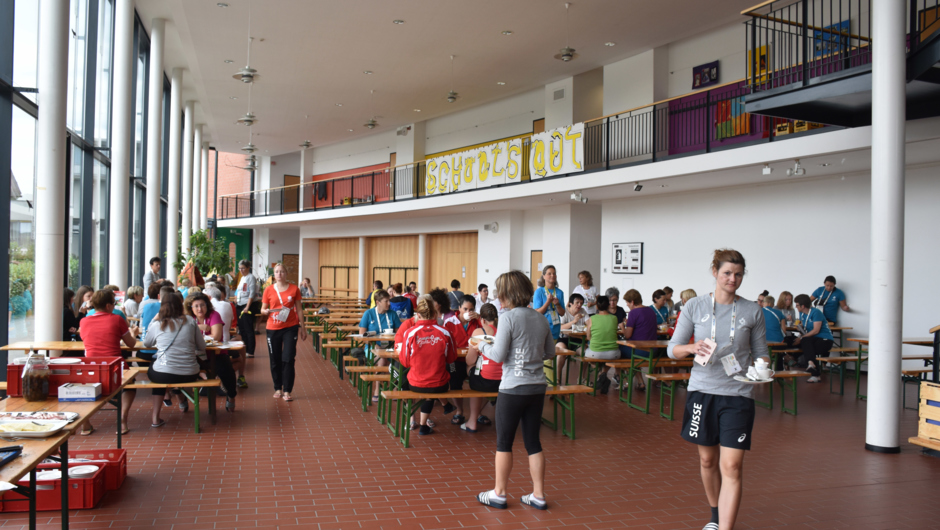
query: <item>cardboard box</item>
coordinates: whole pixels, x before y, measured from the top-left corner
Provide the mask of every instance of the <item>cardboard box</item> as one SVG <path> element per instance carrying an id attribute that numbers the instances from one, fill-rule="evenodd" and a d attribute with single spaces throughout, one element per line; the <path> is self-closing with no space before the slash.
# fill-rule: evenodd
<path id="1" fill-rule="evenodd" d="M 794 132 L 793 129 L 793 122 L 787 122 L 785 123 L 781 123 L 775 126 L 775 135 L 778 136 L 789 134 Z"/>
<path id="2" fill-rule="evenodd" d="M 800 120 L 794 122 L 793 132 L 804 132 L 810 130 L 818 129 L 823 127 L 823 124 L 808 122 Z"/>
<path id="3" fill-rule="evenodd" d="M 92 402 L 97 400 L 101 395 L 102 391 L 102 387 L 101 383 L 67 383 L 59 387 L 58 394 L 59 401 L 78 402 Z"/>

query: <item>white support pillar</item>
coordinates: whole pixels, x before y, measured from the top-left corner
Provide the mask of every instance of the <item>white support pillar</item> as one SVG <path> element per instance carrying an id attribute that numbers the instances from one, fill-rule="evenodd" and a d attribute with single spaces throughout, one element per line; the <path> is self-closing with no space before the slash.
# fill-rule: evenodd
<path id="1" fill-rule="evenodd" d="M 200 210 L 199 206 L 201 199 L 201 176 L 202 172 L 201 155 L 203 140 L 203 129 L 204 125 L 200 124 L 195 126 L 193 143 L 194 147 L 192 164 L 193 164 L 191 187 L 192 191 L 191 218 L 191 226 L 193 234 L 200 229 L 200 221 L 199 216 Z"/>
<path id="2" fill-rule="evenodd" d="M 300 161 L 299 176 L 300 185 L 297 192 L 298 200 L 298 212 L 302 212 L 304 210 L 305 196 L 305 157 L 306 149 L 302 148 L 300 151 Z"/>
<path id="3" fill-rule="evenodd" d="M 62 315 L 62 294 L 66 281 L 64 264 L 65 218 L 67 207 L 65 200 L 65 188 L 67 180 L 66 153 L 69 148 L 66 138 L 66 127 L 69 26 L 69 3 L 63 0 L 43 0 L 40 5 L 39 22 L 38 88 L 42 103 L 42 110 L 39 114 L 37 141 L 36 252 L 42 258 L 35 261 L 35 341 L 61 341 Z"/>
<path id="4" fill-rule="evenodd" d="M 112 115 L 110 188 L 109 211 L 109 282 L 124 288 L 135 282 L 128 280 L 127 274 L 129 250 L 129 209 L 128 200 L 129 194 L 131 143 L 134 112 L 134 81 L 133 76 L 134 54 L 134 9 L 133 0 L 115 0 L 115 20 Z"/>
<path id="5" fill-rule="evenodd" d="M 166 277 L 175 282 L 178 272 L 174 264 L 178 257 L 179 236 L 180 180 L 180 159 L 182 84 L 183 70 L 175 67 L 172 72 L 171 83 L 168 158 L 168 181 L 167 246 L 167 258 L 164 265 Z"/>
<path id="6" fill-rule="evenodd" d="M 204 230 L 208 229 L 207 211 L 208 197 L 208 176 L 209 142 L 204 142 L 202 146 L 201 155 L 201 162 L 200 195 L 201 199 L 199 203 L 199 225 L 200 229 Z"/>
<path id="7" fill-rule="evenodd" d="M 366 286 L 367 276 L 366 272 L 367 262 L 368 238 L 364 237 L 359 237 L 358 268 L 358 298 L 365 298 L 371 290 L 371 286 Z"/>
<path id="8" fill-rule="evenodd" d="M 872 76 L 872 134 L 870 328 L 866 444 L 866 449 L 877 452 L 900 453 L 899 434 L 901 352 L 903 312 L 903 287 L 905 162 L 906 2 L 875 0 L 872 4 L 872 40 L 878 44 L 873 47 Z"/>
<path id="9" fill-rule="evenodd" d="M 417 289 L 419 293 L 427 293 L 427 234 L 418 234 L 418 268 Z"/>
<path id="10" fill-rule="evenodd" d="M 181 248 L 184 258 L 190 253 L 190 241 L 192 233 L 192 188 L 194 141 L 194 101 L 186 101 L 183 134 L 182 174 L 181 193 L 182 202 L 181 207 L 182 214 L 181 223 Z M 175 282 L 176 278 L 169 278 Z"/>
<path id="11" fill-rule="evenodd" d="M 162 123 L 163 107 L 163 66 L 165 31 L 165 19 L 152 19 L 148 100 L 148 138 L 146 210 L 144 256 L 146 261 L 153 257 L 159 257 L 160 249 L 160 202 L 162 191 L 162 172 L 163 142 Z"/>

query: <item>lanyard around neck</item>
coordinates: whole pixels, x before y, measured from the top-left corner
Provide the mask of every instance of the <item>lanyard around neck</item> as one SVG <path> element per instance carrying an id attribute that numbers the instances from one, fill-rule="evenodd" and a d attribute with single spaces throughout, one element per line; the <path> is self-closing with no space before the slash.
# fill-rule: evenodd
<path id="1" fill-rule="evenodd" d="M 732 306 L 732 310 L 730 328 L 730 343 L 733 344 L 735 333 L 736 307 L 736 299 L 736 294 Z M 716 297 L 712 294 L 712 313 L 711 336 L 713 342 L 716 338 L 716 325 L 717 327 L 715 310 L 716 306 Z"/>
<path id="2" fill-rule="evenodd" d="M 829 299 L 831 298 L 832 294 L 834 294 L 835 289 L 834 287 L 833 291 L 826 291 L 824 288 L 824 292 L 827 292 L 828 294 L 825 299 L 826 300 L 820 300 L 819 304 L 818 305 L 823 307 L 827 304 Z"/>

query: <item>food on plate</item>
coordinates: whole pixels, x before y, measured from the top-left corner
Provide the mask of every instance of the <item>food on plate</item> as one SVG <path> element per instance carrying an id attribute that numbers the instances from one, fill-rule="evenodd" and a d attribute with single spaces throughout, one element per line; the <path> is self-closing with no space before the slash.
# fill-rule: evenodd
<path id="1" fill-rule="evenodd" d="M 50 430 L 55 426 L 46 424 L 40 424 L 33 422 L 18 422 L 14 423 L 6 423 L 0 424 L 0 432 L 45 432 Z"/>

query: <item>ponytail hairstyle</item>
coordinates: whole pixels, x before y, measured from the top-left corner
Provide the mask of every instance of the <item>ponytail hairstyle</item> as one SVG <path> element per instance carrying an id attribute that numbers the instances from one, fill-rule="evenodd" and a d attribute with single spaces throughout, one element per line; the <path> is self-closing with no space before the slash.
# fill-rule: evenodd
<path id="1" fill-rule="evenodd" d="M 417 301 L 417 307 L 414 313 L 422 320 L 436 320 L 437 314 L 432 297 L 426 294 L 420 296 Z"/>
<path id="2" fill-rule="evenodd" d="M 494 327 L 498 327 L 498 312 L 494 304 L 486 303 L 481 306 L 480 312 L 480 316 L 484 321 L 488 322 L 492 322 Z"/>
<path id="3" fill-rule="evenodd" d="M 716 249 L 714 252 L 711 264 L 712 269 L 717 272 L 723 264 L 728 263 L 739 265 L 746 269 L 745 259 L 741 253 L 732 249 Z"/>

